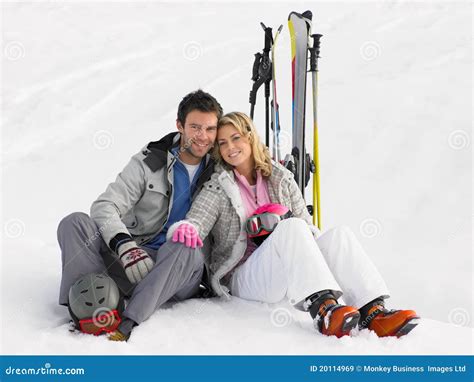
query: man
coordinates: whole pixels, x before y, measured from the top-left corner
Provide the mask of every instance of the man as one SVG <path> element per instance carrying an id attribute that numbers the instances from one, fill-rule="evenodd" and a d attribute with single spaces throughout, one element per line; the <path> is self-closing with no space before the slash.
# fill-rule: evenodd
<path id="1" fill-rule="evenodd" d="M 199 89 L 185 96 L 179 105 L 176 124 L 178 132 L 169 134 L 156 142 L 150 142 L 144 149 L 134 156 L 123 170 L 91 206 L 90 216 L 77 212 L 67 216 L 59 223 L 58 238 L 62 253 L 62 275 L 59 304 L 72 307 L 68 300 L 68 294 L 71 287 L 82 276 L 92 273 L 108 273 L 119 287 L 123 295 L 130 297 L 119 327 L 109 336 L 109 340 L 124 341 L 129 338 L 133 327 L 149 318 L 154 311 L 170 299 L 181 300 L 195 296 L 199 289 L 204 267 L 202 251 L 166 241 L 166 234 L 169 226 L 184 218 L 190 207 L 193 196 L 212 173 L 214 164 L 208 153 L 213 146 L 216 138 L 218 120 L 222 115 L 222 108 L 215 98 Z"/>

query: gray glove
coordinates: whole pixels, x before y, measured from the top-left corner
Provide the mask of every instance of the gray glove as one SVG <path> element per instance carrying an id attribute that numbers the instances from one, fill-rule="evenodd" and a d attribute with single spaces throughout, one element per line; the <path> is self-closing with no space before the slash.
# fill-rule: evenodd
<path id="1" fill-rule="evenodd" d="M 135 241 L 129 241 L 118 246 L 118 254 L 124 268 L 126 275 L 131 283 L 138 283 L 150 272 L 154 265 L 154 262 L 144 249 L 139 248 Z"/>

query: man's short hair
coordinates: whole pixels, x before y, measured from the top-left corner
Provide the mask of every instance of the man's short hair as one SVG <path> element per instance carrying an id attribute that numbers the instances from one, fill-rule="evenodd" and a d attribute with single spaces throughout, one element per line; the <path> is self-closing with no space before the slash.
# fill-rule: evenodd
<path id="1" fill-rule="evenodd" d="M 177 119 L 184 126 L 187 115 L 194 110 L 198 110 L 202 112 L 215 112 L 218 119 L 222 118 L 223 111 L 221 106 L 215 98 L 210 94 L 198 89 L 198 90 L 190 93 L 185 96 L 180 103 L 178 108 Z"/>

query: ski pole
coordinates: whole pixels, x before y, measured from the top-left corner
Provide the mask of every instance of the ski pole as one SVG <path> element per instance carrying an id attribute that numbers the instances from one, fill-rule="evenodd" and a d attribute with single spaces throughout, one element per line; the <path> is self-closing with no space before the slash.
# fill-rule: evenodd
<path id="1" fill-rule="evenodd" d="M 261 25 L 264 31 L 265 35 L 262 64 L 269 67 L 268 75 L 265 81 L 264 91 L 265 97 L 265 136 L 266 146 L 269 147 L 270 143 L 269 135 L 270 125 L 270 83 L 272 80 L 272 64 L 270 60 L 270 53 L 271 47 L 273 43 L 272 28 L 270 27 L 266 27 L 261 21 Z"/>
<path id="2" fill-rule="evenodd" d="M 261 85 L 265 84 L 265 110 L 266 132 L 266 145 L 269 146 L 269 128 L 270 112 L 269 107 L 270 87 L 270 83 L 272 79 L 272 64 L 270 60 L 270 51 L 273 40 L 272 39 L 272 29 L 266 27 L 262 22 L 261 25 L 265 33 L 265 37 L 263 53 L 259 52 L 255 54 L 255 58 L 252 70 L 252 79 L 254 83 L 250 92 L 249 101 L 251 105 L 250 114 L 251 119 L 253 120 L 256 101 L 257 93 Z"/>
<path id="3" fill-rule="evenodd" d="M 277 97 L 276 76 L 275 53 L 275 49 L 278 38 L 284 25 L 280 25 L 273 39 L 273 42 L 271 50 L 272 72 L 272 88 L 273 92 L 272 97 L 272 119 L 273 141 L 273 159 L 279 163 L 281 159 L 281 154 L 279 138 L 280 131 L 279 108 Z"/>
<path id="4" fill-rule="evenodd" d="M 310 72 L 312 72 L 313 109 L 313 126 L 314 130 L 313 137 L 313 149 L 314 151 L 313 156 L 315 165 L 315 169 L 313 177 L 313 204 L 316 204 L 316 215 L 313 211 L 313 224 L 318 226 L 321 230 L 321 216 L 320 193 L 320 173 L 319 150 L 318 134 L 317 111 L 318 67 L 318 61 L 320 50 L 320 40 L 322 36 L 321 34 L 312 34 L 313 42 L 313 47 L 309 48 L 310 54 Z M 316 222 L 316 216 L 317 218 L 317 225 Z"/>

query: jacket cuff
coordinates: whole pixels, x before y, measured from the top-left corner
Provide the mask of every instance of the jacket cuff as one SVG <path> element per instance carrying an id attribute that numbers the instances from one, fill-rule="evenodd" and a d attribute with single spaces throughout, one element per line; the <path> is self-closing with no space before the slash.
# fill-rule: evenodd
<path id="1" fill-rule="evenodd" d="M 111 239 L 109 243 L 109 247 L 116 253 L 118 253 L 118 248 L 123 244 L 127 242 L 133 241 L 133 239 L 130 235 L 123 233 L 119 233 Z"/>
<path id="2" fill-rule="evenodd" d="M 166 236 L 166 240 L 169 241 L 170 241 L 173 235 L 173 234 L 180 225 L 184 223 L 188 224 L 192 226 L 196 229 L 196 232 L 200 232 L 199 231 L 196 226 L 189 221 L 187 220 L 181 220 L 172 224 L 168 229 Z"/>

